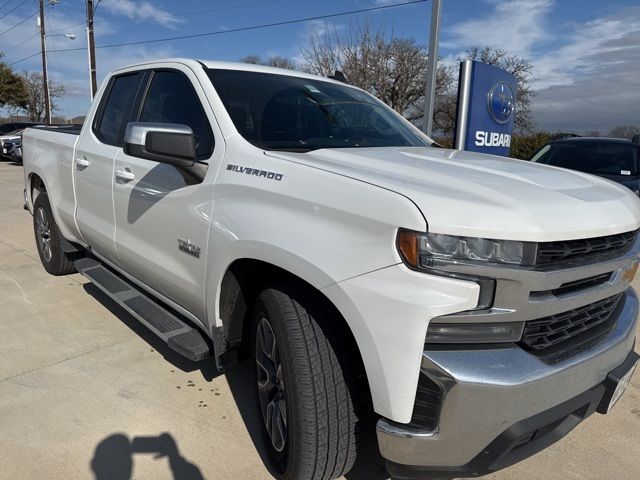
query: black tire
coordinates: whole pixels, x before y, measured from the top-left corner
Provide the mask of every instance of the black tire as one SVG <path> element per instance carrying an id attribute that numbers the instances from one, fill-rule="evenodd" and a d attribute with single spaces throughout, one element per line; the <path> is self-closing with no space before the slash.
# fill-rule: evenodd
<path id="1" fill-rule="evenodd" d="M 350 367 L 353 363 L 349 359 L 353 352 L 349 352 L 340 320 L 324 299 L 306 287 L 288 283 L 263 290 L 259 293 L 253 312 L 253 337 L 252 341 L 257 402 L 263 435 L 272 473 L 283 480 L 329 480 L 342 476 L 352 468 L 357 455 L 358 420 L 355 407 L 355 393 Z M 268 430 L 258 382 L 268 376 L 265 369 L 257 366 L 260 354 L 260 329 L 265 320 L 270 326 L 276 342 L 277 357 L 280 361 L 284 395 L 286 443 L 283 448 L 275 442 Z"/>
<path id="2" fill-rule="evenodd" d="M 49 274 L 58 276 L 74 273 L 76 270 L 73 262 L 82 257 L 82 253 L 77 252 L 69 253 L 63 251 L 62 244 L 62 237 L 53 216 L 48 196 L 45 192 L 41 192 L 37 196 L 34 202 L 33 209 L 34 213 L 33 218 L 34 233 L 38 252 L 42 265 Z"/>

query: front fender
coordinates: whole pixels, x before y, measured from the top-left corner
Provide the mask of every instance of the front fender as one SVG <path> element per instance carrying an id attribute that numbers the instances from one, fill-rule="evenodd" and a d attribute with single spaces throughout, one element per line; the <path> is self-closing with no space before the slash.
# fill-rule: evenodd
<path id="1" fill-rule="evenodd" d="M 340 311 L 349 325 L 359 347 L 369 382 L 374 408 L 378 414 L 400 423 L 408 423 L 412 416 L 428 324 L 432 318 L 473 308 L 478 304 L 479 288 L 477 283 L 412 271 L 402 264 L 398 264 L 328 286 L 321 290 Z"/>

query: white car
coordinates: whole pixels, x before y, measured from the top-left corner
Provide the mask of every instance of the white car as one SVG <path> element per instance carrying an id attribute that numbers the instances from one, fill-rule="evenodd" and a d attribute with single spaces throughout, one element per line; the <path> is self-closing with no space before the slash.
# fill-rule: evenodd
<path id="1" fill-rule="evenodd" d="M 334 479 L 350 471 L 358 454 L 358 435 L 370 407 L 376 412 L 378 443 L 392 477 L 475 476 L 503 468 L 550 445 L 594 412 L 606 413 L 625 390 L 638 360 L 634 350 L 639 299 L 629 285 L 638 269 L 640 201 L 630 190 L 598 177 L 513 159 L 440 148 L 390 108 L 360 89 L 309 74 L 254 65 L 177 59 L 139 63 L 113 71 L 97 94 L 82 130 L 27 129 L 23 137 L 26 205 L 32 214 L 39 255 L 45 269 L 56 276 L 78 270 L 175 350 L 191 360 L 215 362 L 220 369 L 245 357 L 252 361 L 256 401 L 271 471 L 282 480 Z M 607 445 L 605 432 L 594 441 Z"/>
<path id="2" fill-rule="evenodd" d="M 24 129 L 22 128 L 0 136 L 0 156 L 6 159 L 10 159 L 12 155 L 12 151 L 14 146 L 15 141 L 21 140 Z"/>

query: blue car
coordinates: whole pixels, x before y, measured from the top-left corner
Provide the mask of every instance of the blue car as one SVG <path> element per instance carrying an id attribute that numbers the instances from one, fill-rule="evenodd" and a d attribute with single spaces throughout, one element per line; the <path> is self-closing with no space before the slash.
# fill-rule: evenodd
<path id="1" fill-rule="evenodd" d="M 640 136 L 636 135 L 633 140 L 613 138 L 587 137 L 569 137 L 552 141 L 543 146 L 531 159 L 530 161 L 579 171 L 603 177 L 625 185 L 640 196 Z"/>

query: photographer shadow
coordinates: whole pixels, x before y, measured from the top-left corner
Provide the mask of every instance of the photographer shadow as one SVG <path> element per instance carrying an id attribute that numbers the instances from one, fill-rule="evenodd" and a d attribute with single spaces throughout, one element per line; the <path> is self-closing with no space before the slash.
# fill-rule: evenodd
<path id="1" fill-rule="evenodd" d="M 154 459 L 167 457 L 174 480 L 205 480 L 198 467 L 184 458 L 179 452 L 176 442 L 170 434 L 164 433 L 155 437 L 134 437 L 130 440 L 125 434 L 117 433 L 102 440 L 95 448 L 93 458 L 90 465 L 96 480 L 131 480 L 133 471 L 135 454 L 155 454 Z"/>

